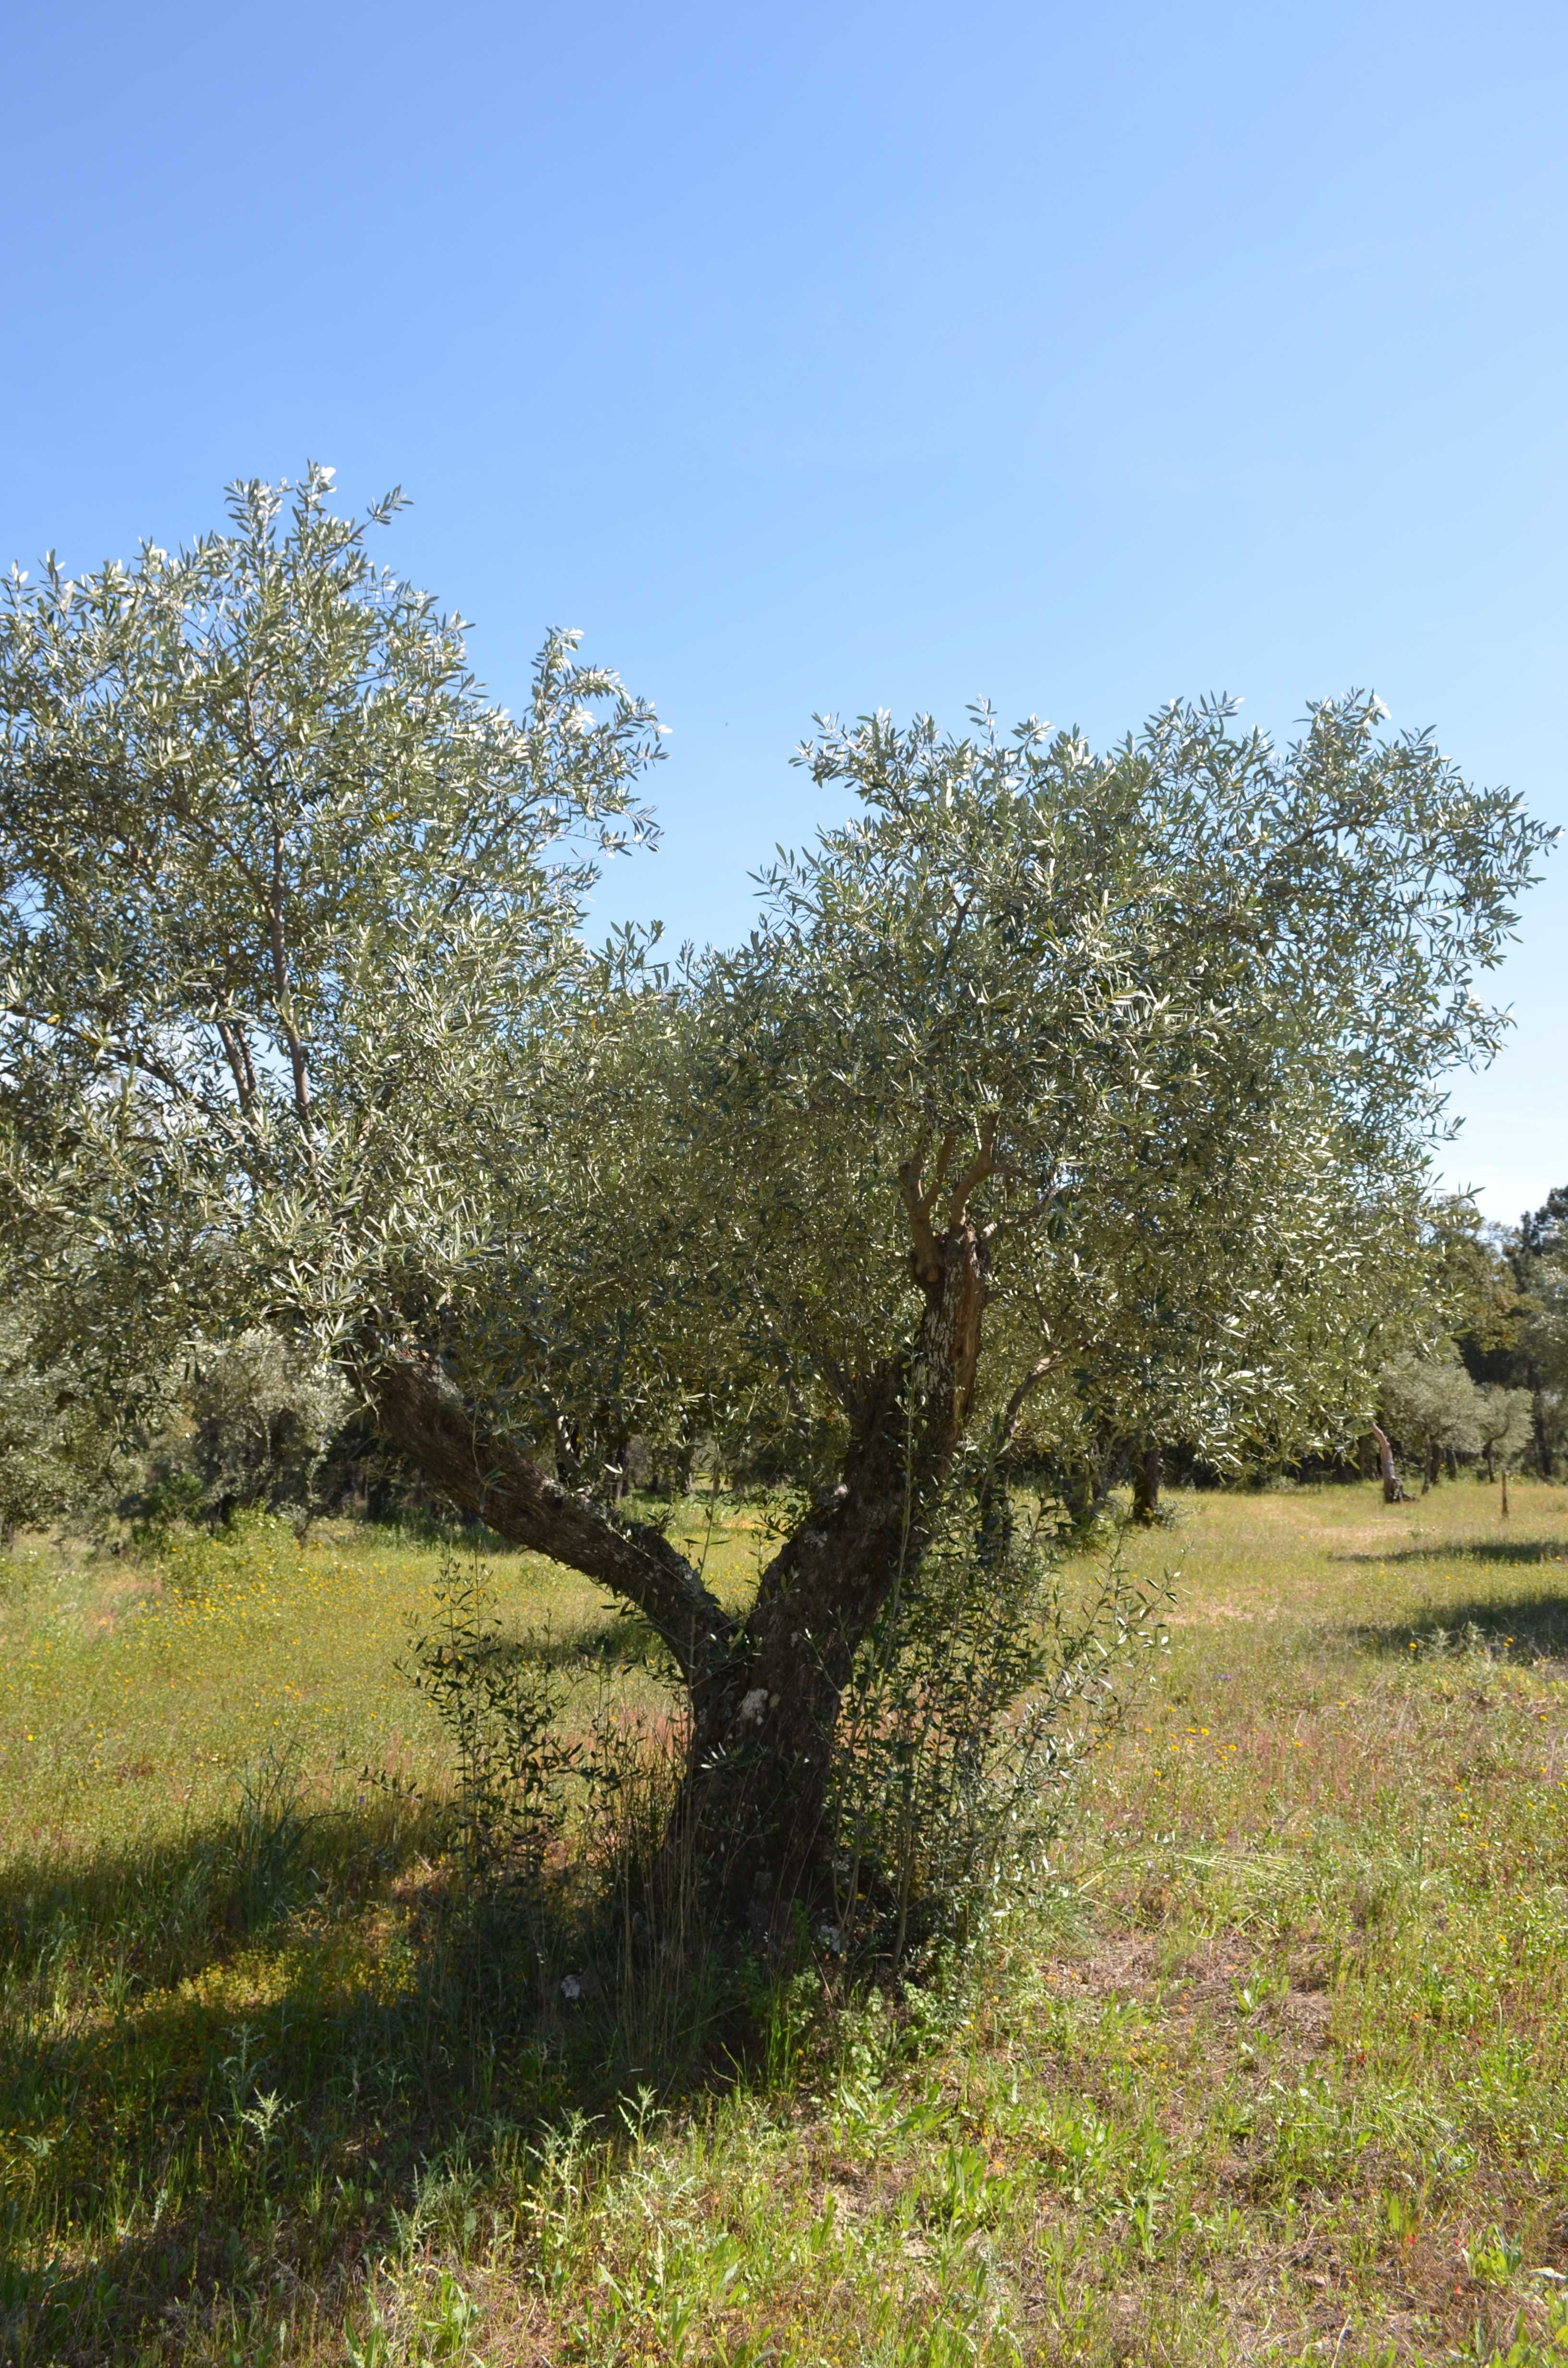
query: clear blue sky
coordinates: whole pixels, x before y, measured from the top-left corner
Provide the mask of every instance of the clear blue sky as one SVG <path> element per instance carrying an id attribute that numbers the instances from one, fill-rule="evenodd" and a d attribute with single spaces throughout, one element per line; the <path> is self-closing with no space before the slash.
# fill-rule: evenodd
<path id="1" fill-rule="evenodd" d="M 224 481 L 326 460 L 355 503 L 402 479 L 418 505 L 389 538 L 389 557 L 474 619 L 476 658 L 501 699 L 516 699 L 546 622 L 573 623 L 672 724 L 660 855 L 610 873 L 599 911 L 662 913 L 677 936 L 729 937 L 745 925 L 749 871 L 818 819 L 811 786 L 786 761 L 815 708 L 929 707 L 954 722 L 975 695 L 1110 739 L 1174 693 L 1226 688 L 1271 729 L 1288 729 L 1308 698 L 1367 683 L 1472 770 L 1563 819 L 1568 202 L 1568 15 L 1560 5 L 1055 5 L 541 7 L 528 5 L 103 6 L 10 12 L 0 85 L 7 201 L 0 302 L 6 344 L 0 561 L 56 546 L 70 568 L 213 523 Z M 1459 1085 L 1467 1127 L 1449 1170 L 1505 1218 L 1568 1178 L 1568 853 L 1557 856 L 1502 981 L 1518 1031 L 1492 1076 Z"/>

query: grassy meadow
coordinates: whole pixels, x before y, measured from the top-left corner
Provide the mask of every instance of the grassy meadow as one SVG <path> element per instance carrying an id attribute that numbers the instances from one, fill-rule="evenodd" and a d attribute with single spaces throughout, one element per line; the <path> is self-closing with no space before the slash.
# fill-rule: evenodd
<path id="1" fill-rule="evenodd" d="M 505 1962 L 459 1962 L 422 1787 L 441 1782 L 441 1738 L 394 1665 L 433 1612 L 438 1551 L 372 1528 L 328 1527 L 304 1545 L 268 1527 L 146 1563 L 24 1545 L 0 1567 L 0 2356 L 28 2368 L 49 2362 L 651 2363 L 909 2368 L 1007 2362 L 1568 2362 L 1568 1489 L 1516 1482 L 1512 1519 L 1468 1478 L 1395 1508 L 1365 1486 L 1175 1499 L 1176 1520 L 1132 1552 L 1179 1572 L 1170 1645 L 1088 1773 L 1037 1912 L 1001 1933 L 968 1983 L 938 1996 L 825 2007 L 810 1977 L 759 2001 L 756 2054 L 677 2090 L 657 2067 L 595 2057 L 588 2008 L 515 2012 Z M 608 1689 L 655 1700 L 633 1633 L 585 1585 L 524 1556 L 492 1563 L 506 1618 L 547 1635 L 577 1700 Z M 767 1537 L 762 1517 L 730 1505 L 688 1522 L 716 1584 L 741 1598 Z"/>

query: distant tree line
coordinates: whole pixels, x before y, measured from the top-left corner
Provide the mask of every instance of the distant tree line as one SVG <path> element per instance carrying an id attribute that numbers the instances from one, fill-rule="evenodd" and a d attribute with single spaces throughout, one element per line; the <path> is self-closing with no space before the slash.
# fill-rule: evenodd
<path id="1" fill-rule="evenodd" d="M 1568 1465 L 1568 1185 L 1551 1190 L 1543 1204 L 1487 1241 L 1490 1290 L 1478 1318 L 1459 1332 L 1457 1344 L 1467 1373 L 1479 1386 L 1528 1395 L 1530 1440 L 1522 1453 L 1523 1467 L 1545 1477 L 1558 1476 Z"/>

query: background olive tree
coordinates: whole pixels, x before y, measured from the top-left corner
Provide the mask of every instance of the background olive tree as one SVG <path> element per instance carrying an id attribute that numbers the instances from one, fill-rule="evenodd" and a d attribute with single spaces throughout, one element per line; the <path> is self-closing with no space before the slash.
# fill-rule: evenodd
<path id="1" fill-rule="evenodd" d="M 13 1311 L 0 1317 L 0 1548 L 9 1550 L 19 1529 L 46 1525 L 72 1502 L 75 1483 L 70 1420 L 61 1404 L 62 1376 L 40 1365 L 27 1326 Z"/>
<path id="2" fill-rule="evenodd" d="M 315 1367 L 267 1326 L 253 1326 L 228 1339 L 191 1341 L 163 1376 L 163 1402 L 152 1407 L 141 1439 L 141 1469 L 120 1500 L 143 1535 L 184 1518 L 220 1526 L 240 1510 L 260 1508 L 290 1518 L 302 1530 L 322 1502 L 322 1479 L 330 1447 L 355 1408 L 352 1395 L 335 1370 Z"/>
<path id="3" fill-rule="evenodd" d="M 1385 1428 L 1399 1446 L 1415 1458 L 1421 1469 L 1423 1493 L 1439 1479 L 1445 1456 L 1472 1456 L 1483 1448 L 1479 1390 L 1455 1353 L 1425 1358 L 1407 1355 L 1392 1360 L 1380 1376 L 1379 1397 Z"/>
<path id="4" fill-rule="evenodd" d="M 1390 739 L 1369 697 L 1323 704 L 1283 752 L 1219 703 L 1173 706 L 1108 755 L 1039 724 L 824 723 L 801 758 L 853 814 L 769 874 L 748 943 L 661 970 L 631 938 L 591 953 L 579 930 L 594 852 L 651 835 L 636 783 L 659 747 L 652 711 L 552 635 L 521 717 L 494 709 L 466 667 L 459 622 L 369 559 L 367 522 L 334 518 L 322 470 L 293 489 L 236 488 L 227 532 L 79 581 L 12 579 L 0 628 L 0 916 L 9 1225 L 60 1333 L 110 1389 L 137 1342 L 279 1325 L 334 1359 L 388 1437 L 456 1504 L 599 1582 L 659 1635 L 689 1697 L 692 1756 L 671 1834 L 734 1916 L 778 1930 L 828 1888 L 835 1730 L 856 1656 L 953 1504 L 971 1504 L 979 1543 L 1006 1515 L 1006 1461 L 1031 1406 L 1103 1400 L 1142 1435 L 1172 1421 L 1221 1447 L 1294 1407 L 1302 1432 L 1367 1404 L 1381 1353 L 1369 1277 L 1397 1270 L 1417 1232 L 1441 1070 L 1495 1041 L 1472 980 L 1500 951 L 1543 836 L 1508 793 L 1471 789 L 1426 737 Z M 800 1508 L 747 1608 L 722 1605 L 658 1526 L 627 1519 L 617 1482 L 630 1437 L 762 1439 L 803 1484 Z"/>

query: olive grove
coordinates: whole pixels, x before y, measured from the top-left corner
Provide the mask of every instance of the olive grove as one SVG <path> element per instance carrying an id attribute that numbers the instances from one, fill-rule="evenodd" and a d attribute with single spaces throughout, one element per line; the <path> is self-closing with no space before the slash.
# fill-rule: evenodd
<path id="1" fill-rule="evenodd" d="M 1239 728 L 1231 703 L 1175 704 L 1108 753 L 1039 723 L 824 723 L 799 757 L 846 816 L 766 876 L 747 942 L 665 964 L 635 932 L 591 948 L 581 925 L 597 854 L 654 837 L 642 787 L 661 746 L 653 710 L 553 634 L 519 715 L 496 709 L 468 668 L 460 623 L 371 560 L 395 496 L 358 521 L 334 516 L 326 471 L 290 488 L 237 487 L 225 531 L 80 580 L 12 578 L 0 624 L 0 1081 L 7 1258 L 42 1310 L 43 1343 L 123 1395 L 149 1346 L 273 1326 L 332 1363 L 430 1484 L 506 1537 L 582 1571 L 657 1633 L 689 1701 L 691 1749 L 676 1823 L 737 1918 L 778 1929 L 824 1889 L 835 1722 L 858 1654 L 953 1502 L 971 1508 L 978 1553 L 1006 1520 L 1012 1464 L 1026 1453 L 1086 1463 L 1106 1438 L 1189 1440 L 1221 1464 L 1251 1441 L 1298 1449 L 1362 1426 L 1422 1273 L 1426 1173 L 1445 1068 L 1488 1056 L 1499 1024 L 1474 988 L 1504 947 L 1544 837 L 1510 793 L 1469 786 L 1426 736 L 1393 737 L 1369 696 L 1318 704 L 1290 747 Z M 749 1606 L 722 1602 L 657 1523 L 630 1517 L 619 1484 L 631 1436 L 764 1444 L 799 1499 Z"/>

